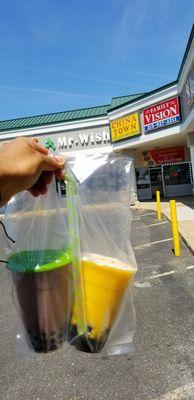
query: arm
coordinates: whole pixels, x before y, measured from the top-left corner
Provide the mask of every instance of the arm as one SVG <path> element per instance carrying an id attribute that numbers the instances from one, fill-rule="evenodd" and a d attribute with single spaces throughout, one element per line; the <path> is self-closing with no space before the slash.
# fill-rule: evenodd
<path id="1" fill-rule="evenodd" d="M 52 156 L 45 147 L 39 144 L 37 140 L 22 137 L 17 139 L 16 139 L 9 142 L 0 147 L 0 207 L 6 204 L 13 195 L 24 190 L 29 190 L 33 196 L 38 196 L 47 192 L 47 186 L 52 180 L 53 175 L 55 175 L 59 178 L 64 178 L 64 173 L 63 169 L 65 164 L 65 159 L 61 156 Z"/>

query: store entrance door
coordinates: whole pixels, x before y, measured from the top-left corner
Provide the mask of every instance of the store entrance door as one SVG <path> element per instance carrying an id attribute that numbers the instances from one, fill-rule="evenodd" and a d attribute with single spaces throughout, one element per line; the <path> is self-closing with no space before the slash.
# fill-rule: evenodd
<path id="1" fill-rule="evenodd" d="M 154 196 L 155 198 L 156 192 L 156 191 L 160 191 L 161 196 L 162 195 L 164 194 L 163 184 L 163 180 L 162 167 L 160 166 L 156 166 L 158 167 L 150 167 L 149 169 L 151 185 L 152 196 Z"/>

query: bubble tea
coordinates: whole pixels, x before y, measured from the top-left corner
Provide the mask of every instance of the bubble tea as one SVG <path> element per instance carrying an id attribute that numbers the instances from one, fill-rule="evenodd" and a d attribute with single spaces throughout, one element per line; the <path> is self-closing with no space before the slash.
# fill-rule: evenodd
<path id="1" fill-rule="evenodd" d="M 71 298 L 69 287 L 69 273 L 71 265 L 71 257 L 69 252 L 50 250 L 44 251 L 26 251 L 14 254 L 8 259 L 8 269 L 11 270 L 13 282 L 15 286 L 22 320 L 29 340 L 33 349 L 37 352 L 49 352 L 57 349 L 61 347 L 66 337 L 69 305 Z"/>
<path id="2" fill-rule="evenodd" d="M 71 321 L 71 330 L 69 336 L 70 341 L 78 350 L 95 353 L 101 351 L 107 340 L 111 328 L 121 305 L 122 299 L 130 282 L 132 281 L 136 271 L 132 266 L 117 259 L 104 256 L 99 254 L 87 253 L 82 258 L 81 262 L 83 270 L 84 302 L 87 331 L 84 335 L 79 335 L 77 327 L 77 314 L 75 304 L 73 305 L 73 309 Z"/>

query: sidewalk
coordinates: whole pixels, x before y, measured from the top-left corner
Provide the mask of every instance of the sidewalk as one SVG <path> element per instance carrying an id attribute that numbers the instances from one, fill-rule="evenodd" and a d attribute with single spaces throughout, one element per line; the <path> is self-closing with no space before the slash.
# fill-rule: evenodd
<path id="1" fill-rule="evenodd" d="M 182 238 L 190 250 L 194 255 L 194 201 L 193 197 L 184 196 L 186 197 L 179 197 L 175 198 L 177 206 L 177 212 L 179 231 Z M 152 210 L 156 211 L 156 201 L 138 201 L 133 208 L 141 210 Z M 164 215 L 170 220 L 170 207 L 169 205 L 170 197 L 169 200 L 165 199 L 161 200 L 161 210 Z"/>

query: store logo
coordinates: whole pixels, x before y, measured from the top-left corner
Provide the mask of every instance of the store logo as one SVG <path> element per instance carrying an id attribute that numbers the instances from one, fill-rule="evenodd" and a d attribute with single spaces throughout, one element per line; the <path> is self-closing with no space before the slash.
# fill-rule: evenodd
<path id="1" fill-rule="evenodd" d="M 44 142 L 46 148 L 48 149 L 52 149 L 54 152 L 56 149 L 56 147 L 54 141 L 53 142 L 52 138 L 46 138 Z"/>
<path id="2" fill-rule="evenodd" d="M 58 144 L 59 150 L 64 149 L 79 147 L 85 147 L 90 146 L 99 145 L 103 143 L 109 143 L 110 141 L 110 133 L 105 130 L 102 131 L 104 132 L 94 134 L 93 132 L 89 133 L 78 134 L 77 136 L 71 137 L 58 137 Z"/>

